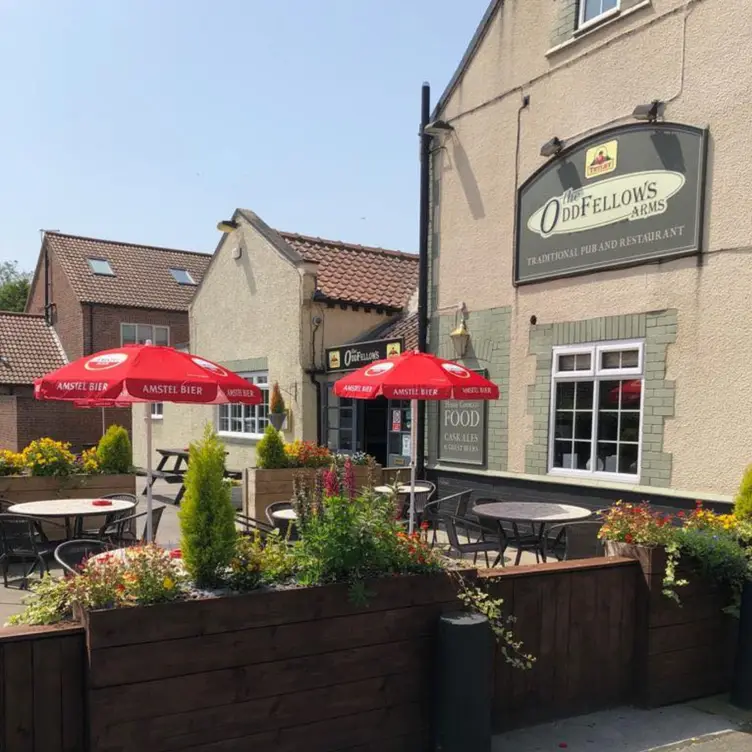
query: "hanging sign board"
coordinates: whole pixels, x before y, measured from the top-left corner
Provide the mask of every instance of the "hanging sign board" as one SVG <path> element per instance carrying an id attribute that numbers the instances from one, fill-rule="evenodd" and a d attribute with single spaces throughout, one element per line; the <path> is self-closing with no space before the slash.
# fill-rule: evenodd
<path id="1" fill-rule="evenodd" d="M 353 370 L 376 361 L 399 355 L 404 351 L 404 338 L 395 338 L 345 345 L 326 349 L 325 354 L 327 372 L 343 372 Z"/>
<path id="2" fill-rule="evenodd" d="M 520 284 L 696 254 L 701 251 L 707 143 L 707 130 L 673 123 L 640 123 L 613 128 L 583 140 L 551 160 L 527 180 L 518 190 L 515 265 L 514 283 Z"/>

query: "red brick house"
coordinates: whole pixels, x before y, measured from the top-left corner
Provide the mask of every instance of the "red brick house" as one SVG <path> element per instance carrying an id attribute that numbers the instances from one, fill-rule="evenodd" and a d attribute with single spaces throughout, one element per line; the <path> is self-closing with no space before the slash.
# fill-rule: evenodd
<path id="1" fill-rule="evenodd" d="M 155 344 L 178 345 L 189 341 L 188 307 L 211 259 L 209 254 L 147 246 L 69 235 L 56 232 L 45 232 L 25 311 L 40 318 L 52 328 L 68 361 L 102 350 L 151 340 Z M 108 410 L 112 420 L 131 429 L 131 410 Z M 101 415 L 93 433 L 89 432 L 84 443 L 94 443 L 101 433 Z M 87 411 L 76 410 L 78 416 Z M 44 414 L 53 415 L 49 409 Z"/>

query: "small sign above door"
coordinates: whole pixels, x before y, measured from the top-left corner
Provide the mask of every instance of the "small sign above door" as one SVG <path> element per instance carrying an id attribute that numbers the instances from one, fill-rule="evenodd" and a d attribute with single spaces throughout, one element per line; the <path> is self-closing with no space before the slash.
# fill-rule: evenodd
<path id="1" fill-rule="evenodd" d="M 404 351 L 404 340 L 400 338 L 395 338 L 343 345 L 332 348 L 327 348 L 325 352 L 327 372 L 337 372 L 353 370 L 376 361 L 399 355 Z"/>

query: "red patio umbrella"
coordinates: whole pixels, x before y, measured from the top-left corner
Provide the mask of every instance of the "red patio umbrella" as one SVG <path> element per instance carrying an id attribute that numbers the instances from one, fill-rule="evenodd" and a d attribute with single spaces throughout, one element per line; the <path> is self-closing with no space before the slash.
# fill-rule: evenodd
<path id="1" fill-rule="evenodd" d="M 147 343 L 108 350 L 81 358 L 50 373 L 35 381 L 34 392 L 37 399 L 70 401 L 80 406 L 86 404 L 96 407 L 127 406 L 136 403 L 167 402 L 205 404 L 239 403 L 258 404 L 263 401 L 260 390 L 241 377 L 217 364 L 200 357 L 168 347 L 156 346 Z M 152 506 L 151 421 L 147 420 L 146 440 L 147 464 L 147 540 L 152 541 L 151 516 Z"/>
<path id="2" fill-rule="evenodd" d="M 399 355 L 364 366 L 338 380 L 334 386 L 335 395 L 346 398 L 371 399 L 381 396 L 392 399 L 411 399 L 411 485 L 409 523 L 409 530 L 412 534 L 414 523 L 416 456 L 416 417 L 418 400 L 487 400 L 498 399 L 499 387 L 481 375 L 454 362 L 442 359 L 430 354 L 409 351 Z"/>

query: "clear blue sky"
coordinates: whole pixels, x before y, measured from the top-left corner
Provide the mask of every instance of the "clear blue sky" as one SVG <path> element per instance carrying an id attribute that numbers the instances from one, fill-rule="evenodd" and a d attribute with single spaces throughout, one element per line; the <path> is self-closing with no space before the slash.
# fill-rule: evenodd
<path id="1" fill-rule="evenodd" d="M 485 0 L 81 0 L 0 0 L 0 145 L 0 260 L 17 259 L 23 268 L 32 268 L 39 251 L 39 228 L 92 236 L 213 252 L 219 237 L 214 225 L 238 206 L 251 208 L 277 229 L 405 250 L 417 250 L 418 142 L 421 82 L 430 81 L 434 103 L 451 76 L 487 5 Z"/>

